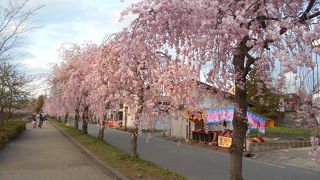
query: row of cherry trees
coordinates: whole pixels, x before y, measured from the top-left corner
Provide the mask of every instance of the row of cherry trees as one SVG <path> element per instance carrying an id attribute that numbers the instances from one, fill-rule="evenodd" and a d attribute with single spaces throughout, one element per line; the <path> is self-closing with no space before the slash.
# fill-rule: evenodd
<path id="1" fill-rule="evenodd" d="M 61 56 L 64 61 L 54 67 L 51 79 L 51 88 L 50 95 L 45 104 L 45 111 L 52 116 L 64 116 L 66 121 L 69 115 L 75 116 L 75 127 L 78 127 L 78 123 L 82 112 L 82 129 L 83 133 L 87 133 L 87 125 L 90 113 L 97 117 L 101 126 L 98 137 L 103 139 L 104 129 L 103 125 L 107 119 L 107 113 L 114 109 L 118 109 L 120 104 L 124 104 L 129 107 L 133 113 L 134 121 L 131 127 L 132 141 L 131 156 L 137 156 L 137 138 L 141 131 L 142 121 L 146 124 L 153 125 L 154 117 L 162 112 L 175 112 L 174 110 L 179 109 L 182 104 L 191 106 L 196 102 L 193 97 L 194 85 L 198 83 L 197 79 L 199 71 L 196 66 L 182 60 L 176 59 L 164 52 L 158 51 L 153 51 L 138 39 L 131 38 L 132 34 L 126 30 L 114 36 L 109 37 L 108 41 L 98 45 L 88 43 L 81 46 L 77 45 L 70 45 L 61 49 Z M 165 97 L 170 97 L 170 105 L 164 105 L 161 103 Z"/>
<path id="2" fill-rule="evenodd" d="M 246 99 L 247 95 L 246 85 L 247 75 L 254 66 L 260 79 L 269 87 L 273 86 L 280 90 L 284 87 L 287 73 L 297 73 L 297 67 L 306 67 L 311 68 L 315 66 L 310 55 L 312 50 L 319 53 L 319 49 L 311 47 L 312 41 L 320 39 L 319 18 L 319 2 L 312 0 L 281 0 L 277 1 L 255 0 L 200 0 L 196 1 L 186 0 L 143 0 L 132 5 L 122 13 L 122 18 L 129 14 L 133 14 L 136 18 L 129 27 L 111 37 L 101 45 L 87 44 L 82 46 L 74 45 L 63 50 L 62 56 L 65 61 L 54 68 L 51 82 L 52 84 L 51 95 L 46 104 L 48 113 L 60 115 L 73 113 L 78 120 L 82 111 L 83 129 L 86 134 L 86 123 L 88 119 L 88 112 L 92 112 L 102 119 L 106 119 L 104 114 L 108 109 L 115 108 L 121 103 L 125 103 L 135 110 L 135 122 L 132 128 L 132 155 L 137 156 L 136 147 L 141 121 L 152 121 L 152 115 L 164 109 L 158 105 L 159 97 L 170 96 L 170 110 L 178 109 L 181 104 L 191 106 L 196 102 L 194 97 L 197 93 L 193 92 L 200 78 L 208 83 L 224 91 L 231 85 L 235 85 L 235 114 L 233 122 L 234 131 L 230 151 L 231 166 L 230 171 L 230 179 L 242 180 L 242 164 L 243 144 L 248 126 L 246 117 L 247 107 Z M 309 112 L 303 118 L 314 122 L 314 116 L 318 113 L 312 100 L 305 95 L 300 98 L 308 100 L 300 111 L 312 112 L 312 117 Z"/>
<path id="3" fill-rule="evenodd" d="M 138 17 L 130 27 L 136 36 L 146 42 L 155 49 L 173 47 L 179 58 L 186 59 L 197 64 L 211 64 L 210 70 L 206 77 L 207 81 L 223 89 L 229 82 L 233 82 L 235 86 L 235 115 L 233 121 L 234 132 L 232 138 L 232 144 L 229 149 L 231 162 L 230 179 L 242 180 L 242 164 L 243 144 L 248 126 L 246 117 L 247 107 L 246 99 L 247 95 L 246 85 L 247 75 L 254 65 L 259 78 L 269 87 L 274 86 L 280 91 L 284 87 L 287 73 L 296 73 L 299 66 L 312 68 L 316 64 L 312 63 L 311 52 L 313 50 L 319 53 L 319 48 L 312 49 L 311 45 L 314 40 L 320 39 L 319 26 L 320 7 L 319 2 L 312 0 L 295 0 L 291 1 L 283 0 L 276 1 L 258 0 L 200 0 L 196 1 L 184 0 L 144 0 L 133 5 L 126 10 L 123 15 L 133 14 Z M 307 113 L 308 115 L 302 118 L 314 124 L 314 114 Z M 305 107 L 304 111 L 315 109 L 311 102 L 312 98 L 307 98 L 309 103 Z M 306 99 L 303 95 L 300 99 Z"/>

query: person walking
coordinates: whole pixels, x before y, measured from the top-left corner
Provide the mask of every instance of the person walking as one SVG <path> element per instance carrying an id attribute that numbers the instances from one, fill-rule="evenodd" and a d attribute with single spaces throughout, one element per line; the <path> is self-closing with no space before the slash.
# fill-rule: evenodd
<path id="1" fill-rule="evenodd" d="M 36 118 L 35 116 L 32 123 L 33 128 L 36 128 L 37 127 Z"/>
<path id="2" fill-rule="evenodd" d="M 39 123 L 38 127 L 41 128 L 44 120 L 44 118 L 40 112 L 39 117 Z"/>

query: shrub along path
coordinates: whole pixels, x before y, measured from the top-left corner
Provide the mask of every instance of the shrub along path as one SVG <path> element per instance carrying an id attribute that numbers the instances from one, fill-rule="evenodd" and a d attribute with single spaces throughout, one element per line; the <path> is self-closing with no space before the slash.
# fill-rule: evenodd
<path id="1" fill-rule="evenodd" d="M 82 179 L 99 180 L 106 180 L 111 179 L 107 174 L 104 169 L 95 163 L 79 150 L 77 146 L 71 142 L 55 128 L 51 124 L 47 123 L 43 127 L 42 129 L 38 128 L 31 128 L 29 123 L 26 130 L 18 137 L 14 140 L 8 143 L 0 152 L 0 179 L 8 179 L 12 180 L 19 179 L 30 179 L 35 180 L 40 179 L 51 180 L 78 180 Z"/>
<path id="2" fill-rule="evenodd" d="M 22 121 L 9 121 L 5 126 L 0 128 L 0 149 L 6 145 L 10 140 L 18 136 L 24 131 L 26 127 L 26 123 Z"/>

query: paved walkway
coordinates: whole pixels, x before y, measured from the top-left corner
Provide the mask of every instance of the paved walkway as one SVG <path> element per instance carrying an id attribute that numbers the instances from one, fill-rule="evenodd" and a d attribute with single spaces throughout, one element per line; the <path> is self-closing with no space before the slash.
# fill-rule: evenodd
<path id="1" fill-rule="evenodd" d="M 27 129 L 19 137 L 8 144 L 4 149 L 0 150 L 0 179 L 3 180 L 78 180 L 106 180 L 111 179 L 107 174 L 107 172 L 101 167 L 79 150 L 77 146 L 70 141 L 55 128 L 47 122 L 42 129 L 38 128 L 31 128 L 29 123 Z"/>

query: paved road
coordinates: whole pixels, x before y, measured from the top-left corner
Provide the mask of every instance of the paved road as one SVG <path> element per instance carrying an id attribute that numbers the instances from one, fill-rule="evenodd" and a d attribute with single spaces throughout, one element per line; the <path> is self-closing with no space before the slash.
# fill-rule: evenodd
<path id="1" fill-rule="evenodd" d="M 211 151 L 205 149 L 183 144 L 179 145 L 176 143 L 164 140 L 158 137 L 152 137 L 149 143 L 146 144 L 147 134 L 142 134 L 138 139 L 138 153 L 142 158 L 155 163 L 164 168 L 166 168 L 179 173 L 192 180 L 220 180 L 229 179 L 229 155 L 227 154 Z M 282 165 L 273 164 L 250 159 L 248 158 L 244 158 L 244 178 L 247 180 L 302 180 L 320 180 L 320 172 L 318 172 Z M 105 140 L 109 143 L 126 151 L 129 152 L 130 148 L 130 135 L 129 133 L 113 129 L 107 128 L 105 132 Z M 89 124 L 88 132 L 90 135 L 97 136 L 98 132 L 98 126 L 94 124 Z"/>
<path id="2" fill-rule="evenodd" d="M 17 138 L 8 144 L 4 149 L 0 150 L 0 179 L 3 180 L 109 180 L 111 179 L 107 174 L 103 168 L 96 164 L 78 149 L 78 147 L 70 141 L 55 128 L 50 124 L 45 124 L 42 129 L 37 128 L 33 129 L 28 123 L 28 128 Z"/>

